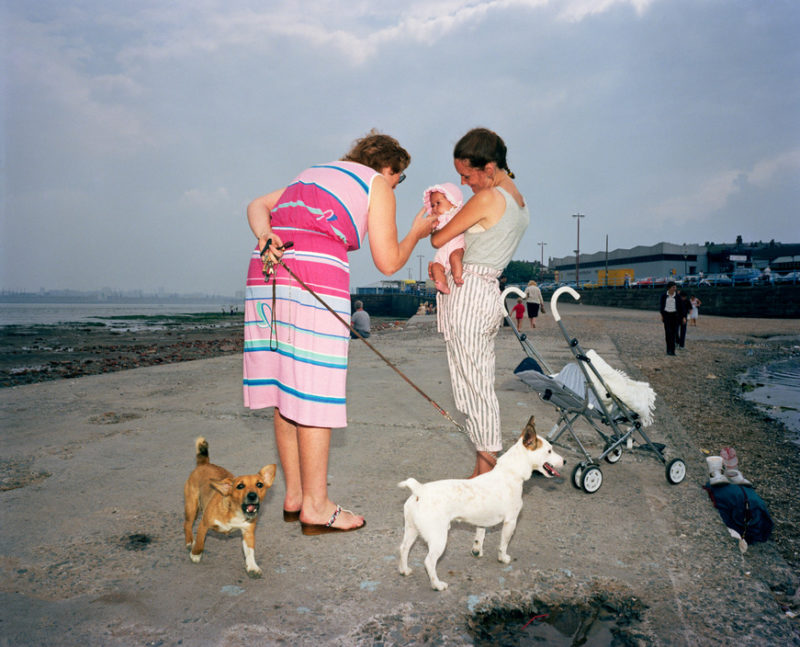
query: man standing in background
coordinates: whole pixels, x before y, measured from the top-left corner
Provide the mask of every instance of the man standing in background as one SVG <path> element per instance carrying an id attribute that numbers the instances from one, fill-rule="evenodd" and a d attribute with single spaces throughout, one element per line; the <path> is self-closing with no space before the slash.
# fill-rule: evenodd
<path id="1" fill-rule="evenodd" d="M 660 312 L 665 331 L 667 355 L 675 356 L 676 339 L 681 320 L 682 309 L 679 302 L 679 298 L 676 293 L 676 285 L 674 281 L 670 281 L 667 285 L 667 291 L 661 295 L 660 302 Z"/>

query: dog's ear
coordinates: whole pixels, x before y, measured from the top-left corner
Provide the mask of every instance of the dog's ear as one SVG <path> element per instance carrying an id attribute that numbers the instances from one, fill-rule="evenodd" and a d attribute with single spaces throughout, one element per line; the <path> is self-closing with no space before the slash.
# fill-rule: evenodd
<path id="1" fill-rule="evenodd" d="M 262 468 L 259 473 L 261 476 L 265 487 L 267 488 L 271 487 L 274 481 L 276 474 L 276 464 L 270 464 Z"/>
<path id="2" fill-rule="evenodd" d="M 233 481 L 229 478 L 221 480 L 214 480 L 210 481 L 210 485 L 224 496 L 228 496 L 231 494 Z"/>
<path id="3" fill-rule="evenodd" d="M 538 440 L 535 428 L 535 419 L 532 414 L 523 432 L 523 445 L 527 448 L 537 448 Z"/>

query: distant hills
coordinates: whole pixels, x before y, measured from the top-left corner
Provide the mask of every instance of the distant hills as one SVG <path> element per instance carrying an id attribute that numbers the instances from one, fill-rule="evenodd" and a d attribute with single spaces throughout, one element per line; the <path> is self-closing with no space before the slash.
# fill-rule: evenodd
<path id="1" fill-rule="evenodd" d="M 5 290 L 0 291 L 0 303 L 147 303 L 151 304 L 164 303 L 172 304 L 179 303 L 191 303 L 228 304 L 243 301 L 243 292 L 235 295 L 223 295 L 196 293 L 183 294 L 162 292 L 150 293 L 139 290 L 120 291 L 120 290 L 103 289 L 95 291 L 63 290 L 41 290 L 37 292 L 29 292 Z"/>

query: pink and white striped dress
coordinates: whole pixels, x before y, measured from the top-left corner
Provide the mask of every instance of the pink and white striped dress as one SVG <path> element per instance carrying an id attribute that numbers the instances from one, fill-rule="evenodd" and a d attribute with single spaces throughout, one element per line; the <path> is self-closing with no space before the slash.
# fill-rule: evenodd
<path id="1" fill-rule="evenodd" d="M 343 427 L 347 424 L 345 399 L 349 330 L 280 266 L 276 266 L 274 297 L 272 278 L 265 282 L 257 245 L 251 256 L 246 287 L 244 359 L 244 405 L 252 409 L 276 406 L 284 417 L 304 426 Z M 295 243 L 282 257 L 286 265 L 346 321 L 350 320 L 349 266 L 346 252 L 359 249 L 366 234 L 370 188 L 377 171 L 357 163 L 338 161 L 305 169 L 286 189 L 271 212 L 272 228 L 285 242 Z"/>

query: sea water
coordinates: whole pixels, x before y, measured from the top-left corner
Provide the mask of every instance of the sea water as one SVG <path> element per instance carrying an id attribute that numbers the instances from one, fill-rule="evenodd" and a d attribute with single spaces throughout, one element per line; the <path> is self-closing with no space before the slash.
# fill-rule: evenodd
<path id="1" fill-rule="evenodd" d="M 768 416 L 783 423 L 787 428 L 793 441 L 800 444 L 800 357 L 794 357 L 752 368 L 738 378 L 743 387 L 742 397 L 763 409 Z"/>
<path id="2" fill-rule="evenodd" d="M 230 306 L 211 303 L 196 304 L 188 303 L 157 303 L 153 304 L 143 303 L 128 304 L 122 303 L 0 303 L 0 326 L 13 325 L 54 325 L 62 323 L 98 322 L 105 318 L 125 316 L 157 316 L 183 314 L 229 312 Z"/>

